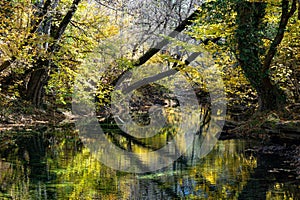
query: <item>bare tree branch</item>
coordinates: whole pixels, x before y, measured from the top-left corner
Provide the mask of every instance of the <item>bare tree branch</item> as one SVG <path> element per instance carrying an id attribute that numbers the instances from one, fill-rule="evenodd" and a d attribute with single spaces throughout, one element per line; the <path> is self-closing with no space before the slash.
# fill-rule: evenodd
<path id="1" fill-rule="evenodd" d="M 143 64 L 147 61 L 158 52 L 165 46 L 170 43 L 170 40 L 168 39 L 164 39 L 158 43 L 155 47 L 151 48 L 142 56 L 134 63 L 134 66 L 139 66 Z M 197 17 L 199 13 L 199 10 L 197 10 L 193 13 L 181 23 L 168 35 L 168 37 L 173 38 L 174 38 L 188 26 L 192 24 L 193 22 Z"/>

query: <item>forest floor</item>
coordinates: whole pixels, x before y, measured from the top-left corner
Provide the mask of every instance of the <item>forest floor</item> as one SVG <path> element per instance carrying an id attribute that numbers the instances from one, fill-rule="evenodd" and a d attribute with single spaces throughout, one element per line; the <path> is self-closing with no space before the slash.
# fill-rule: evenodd
<path id="1" fill-rule="evenodd" d="M 48 126 L 50 127 L 59 125 L 63 120 L 67 118 L 67 116 L 65 113 L 53 108 L 43 109 L 37 109 L 26 103 L 22 103 L 18 102 L 17 104 L 14 104 L 8 107 L 1 108 L 2 113 L 0 113 L 0 132 L 12 130 L 24 130 L 33 129 L 31 130 L 39 129 L 39 127 Z"/>

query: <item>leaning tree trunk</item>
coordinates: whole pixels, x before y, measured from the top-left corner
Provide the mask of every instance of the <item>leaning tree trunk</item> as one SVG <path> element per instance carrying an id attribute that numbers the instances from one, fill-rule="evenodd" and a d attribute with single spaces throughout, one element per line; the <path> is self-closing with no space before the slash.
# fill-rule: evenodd
<path id="1" fill-rule="evenodd" d="M 286 99 L 284 92 L 276 85 L 273 84 L 269 75 L 270 62 L 268 66 L 264 66 L 261 56 L 267 51 L 263 47 L 261 36 L 262 38 L 262 31 L 266 28 L 264 22 L 263 24 L 263 19 L 265 15 L 266 3 L 260 2 L 256 2 L 240 1 L 237 5 L 237 21 L 238 27 L 236 32 L 236 36 L 238 47 L 238 59 L 243 70 L 245 75 L 254 89 L 257 91 L 259 99 L 259 106 L 260 110 L 277 110 L 285 103 Z"/>

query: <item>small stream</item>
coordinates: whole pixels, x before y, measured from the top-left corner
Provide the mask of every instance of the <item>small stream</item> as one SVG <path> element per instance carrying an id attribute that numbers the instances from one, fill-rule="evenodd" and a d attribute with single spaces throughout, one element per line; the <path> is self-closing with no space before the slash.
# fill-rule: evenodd
<path id="1" fill-rule="evenodd" d="M 197 148 L 192 147 L 173 164 L 155 172 L 140 174 L 125 173 L 111 169 L 100 163 L 94 155 L 83 144 L 76 131 L 58 129 L 56 130 L 36 132 L 30 131 L 23 131 L 7 133 L 1 133 L 0 148 L 0 199 L 18 199 L 22 200 L 31 199 L 151 199 L 247 199 L 299 199 L 300 189 L 299 179 L 296 179 L 294 168 L 281 157 L 263 154 L 257 154 L 254 150 L 258 142 L 242 140 L 220 140 L 209 154 L 203 158 L 195 158 L 194 154 Z"/>

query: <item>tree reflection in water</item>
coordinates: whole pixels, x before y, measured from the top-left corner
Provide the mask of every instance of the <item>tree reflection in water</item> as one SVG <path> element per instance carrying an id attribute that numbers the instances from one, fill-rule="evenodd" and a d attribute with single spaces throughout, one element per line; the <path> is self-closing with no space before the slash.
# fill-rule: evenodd
<path id="1" fill-rule="evenodd" d="M 279 159 L 275 161 L 244 152 L 253 144 L 245 141 L 233 140 L 219 141 L 212 152 L 205 157 L 197 159 L 195 155 L 196 147 L 191 147 L 187 153 L 171 165 L 154 173 L 138 174 L 123 173 L 108 168 L 97 161 L 96 157 L 83 147 L 77 134 L 73 131 L 62 132 L 55 131 L 44 133 L 19 132 L 1 135 L 0 152 L 1 156 L 0 167 L 0 199 L 132 199 L 243 199 L 247 198 L 274 199 L 296 199 L 298 187 L 292 179 L 287 179 L 291 174 L 287 173 L 282 176 L 269 172 L 278 164 L 282 165 Z"/>

